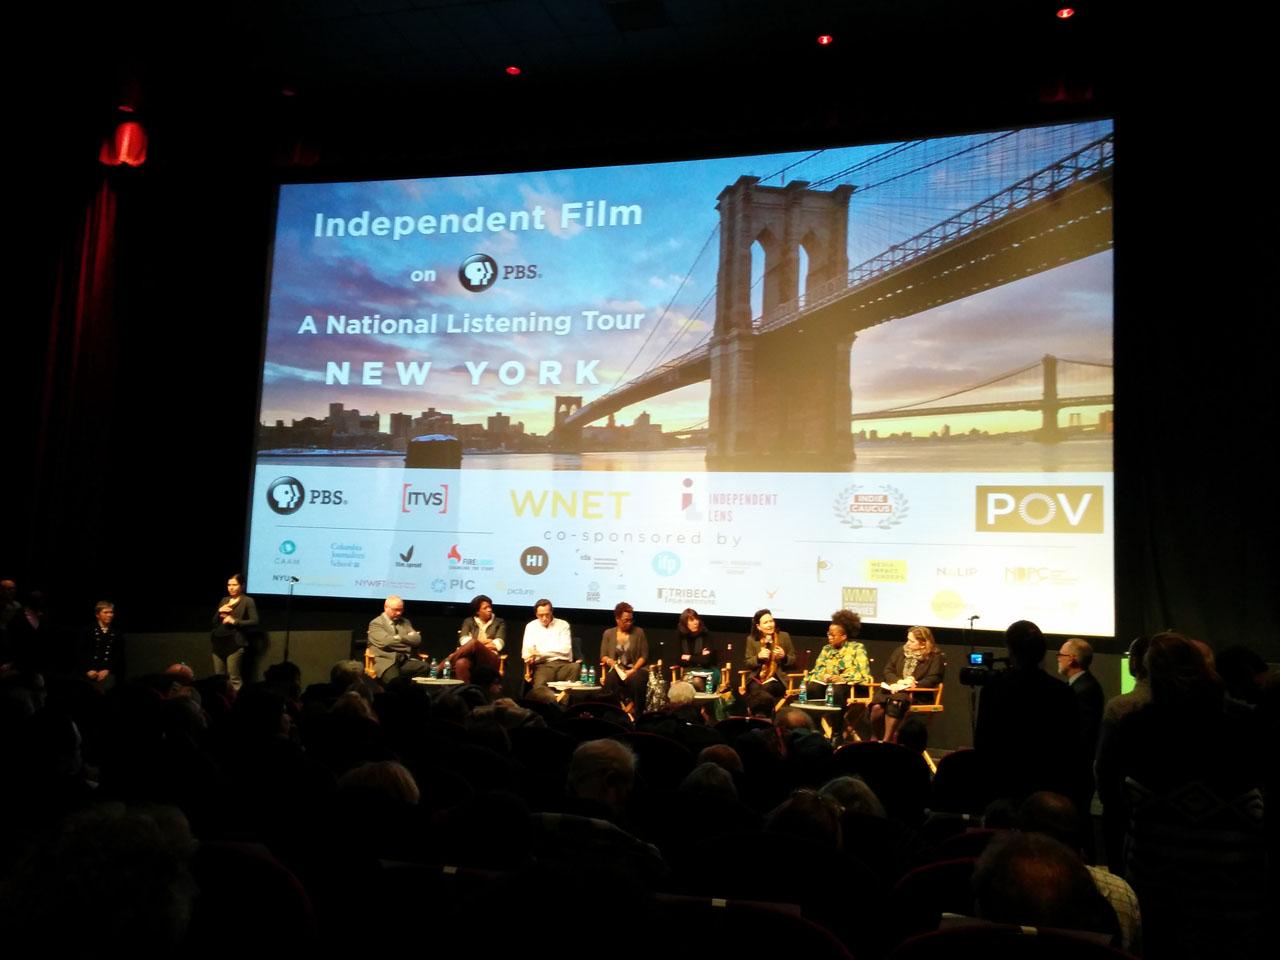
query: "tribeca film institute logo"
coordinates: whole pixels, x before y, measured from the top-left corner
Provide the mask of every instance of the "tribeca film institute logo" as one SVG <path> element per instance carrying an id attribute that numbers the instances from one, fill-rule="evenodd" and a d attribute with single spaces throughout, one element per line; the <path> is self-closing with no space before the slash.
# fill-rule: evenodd
<path id="1" fill-rule="evenodd" d="M 266 499 L 271 509 L 277 514 L 288 515 L 295 513 L 301 508 L 305 499 L 305 490 L 300 481 L 295 478 L 287 476 L 275 479 L 266 490 Z"/>
<path id="2" fill-rule="evenodd" d="M 494 282 L 497 276 L 497 265 L 495 260 L 486 254 L 477 253 L 470 256 L 464 260 L 459 269 L 458 274 L 459 280 L 465 289 L 471 292 L 482 292 L 488 289 Z"/>

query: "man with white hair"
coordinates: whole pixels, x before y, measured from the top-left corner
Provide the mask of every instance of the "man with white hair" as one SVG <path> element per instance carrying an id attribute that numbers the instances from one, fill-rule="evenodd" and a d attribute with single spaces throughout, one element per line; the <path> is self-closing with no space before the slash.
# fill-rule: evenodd
<path id="1" fill-rule="evenodd" d="M 401 596 L 391 595 L 385 599 L 383 613 L 370 622 L 367 635 L 368 642 L 373 654 L 375 671 L 379 679 L 385 682 L 402 675 L 411 676 L 428 673 L 428 663 L 414 656 L 422 641 L 421 635 L 404 615 L 405 604 Z"/>

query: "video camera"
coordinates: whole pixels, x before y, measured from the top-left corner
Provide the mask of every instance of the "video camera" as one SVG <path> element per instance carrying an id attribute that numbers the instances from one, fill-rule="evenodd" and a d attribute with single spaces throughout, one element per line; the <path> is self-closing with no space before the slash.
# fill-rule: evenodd
<path id="1" fill-rule="evenodd" d="M 1004 672 L 1007 667 L 1009 661 L 1007 657 L 996 657 L 993 651 L 978 651 L 968 653 L 968 664 L 959 671 L 959 680 L 962 685 L 973 687 L 983 686 L 994 676 Z"/>

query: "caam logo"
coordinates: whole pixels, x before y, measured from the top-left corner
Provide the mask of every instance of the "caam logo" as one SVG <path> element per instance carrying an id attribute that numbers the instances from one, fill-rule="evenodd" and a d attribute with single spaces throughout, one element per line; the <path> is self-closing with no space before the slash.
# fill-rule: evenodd
<path id="1" fill-rule="evenodd" d="M 421 488 L 409 483 L 402 484 L 401 507 L 401 513 L 411 513 L 421 509 L 433 510 L 440 515 L 448 513 L 449 497 L 449 484 L 441 484 L 435 487 Z"/>
<path id="2" fill-rule="evenodd" d="M 1102 533 L 1104 528 L 1103 486 L 977 486 L 975 528 L 979 532 L 1034 533 Z"/>

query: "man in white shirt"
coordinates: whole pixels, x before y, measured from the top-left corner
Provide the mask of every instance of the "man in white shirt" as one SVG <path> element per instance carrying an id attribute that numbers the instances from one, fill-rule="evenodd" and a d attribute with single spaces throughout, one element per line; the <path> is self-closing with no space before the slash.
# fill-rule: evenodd
<path id="1" fill-rule="evenodd" d="M 536 619 L 528 623 L 524 632 L 522 647 L 522 655 L 532 672 L 532 682 L 535 689 L 553 681 L 569 681 L 579 679 L 579 666 L 573 660 L 570 626 L 566 621 L 555 618 L 552 603 L 547 599 L 540 599 L 535 606 Z"/>

